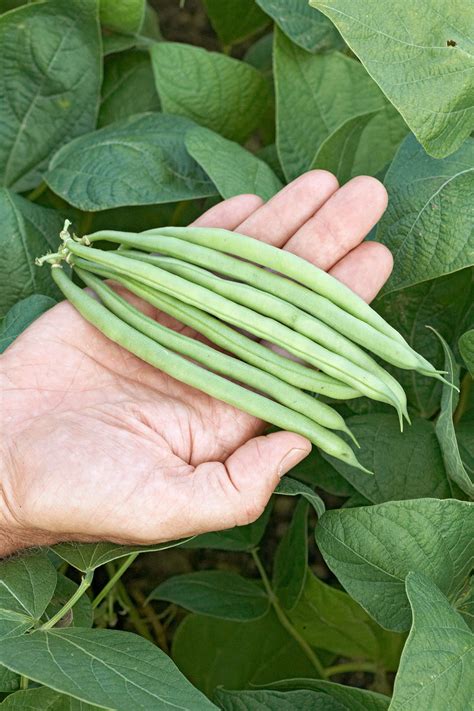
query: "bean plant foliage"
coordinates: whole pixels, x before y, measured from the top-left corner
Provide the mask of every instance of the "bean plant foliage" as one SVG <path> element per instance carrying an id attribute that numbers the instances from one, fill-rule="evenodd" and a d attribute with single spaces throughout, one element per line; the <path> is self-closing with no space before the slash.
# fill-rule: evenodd
<path id="1" fill-rule="evenodd" d="M 377 229 L 368 236 L 390 247 L 395 259 L 393 274 L 374 304 L 379 313 L 460 390 L 410 372 L 396 372 L 407 393 L 412 425 L 401 435 L 396 418 L 383 404 L 363 398 L 335 404 L 362 445 L 359 459 L 375 476 L 368 476 L 315 450 L 281 482 L 263 516 L 248 526 L 145 548 L 106 544 L 64 544 L 0 560 L 0 704 L 6 710 L 179 709 L 359 711 L 467 711 L 474 682 L 474 588 L 472 581 L 474 518 L 474 417 L 473 210 L 474 166 L 474 5 L 458 0 L 379 1 L 339 0 L 202 0 L 199 11 L 209 30 L 189 42 L 175 41 L 165 18 L 187 12 L 186 3 L 137 0 L 0 0 L 0 349 L 5 350 L 19 334 L 61 298 L 48 270 L 35 268 L 33 259 L 54 247 L 66 216 L 79 234 L 107 228 L 139 231 L 163 225 L 185 225 L 218 200 L 253 192 L 267 201 L 290 180 L 315 167 L 333 171 L 341 184 L 362 173 L 384 180 L 390 204 Z"/>

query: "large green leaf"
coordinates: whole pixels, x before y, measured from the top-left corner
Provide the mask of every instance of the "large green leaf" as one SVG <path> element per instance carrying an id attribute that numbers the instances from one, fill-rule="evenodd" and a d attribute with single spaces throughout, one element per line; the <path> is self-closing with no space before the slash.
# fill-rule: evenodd
<path id="1" fill-rule="evenodd" d="M 401 632 L 409 628 L 411 615 L 404 584 L 407 573 L 414 569 L 427 574 L 450 599 L 456 598 L 472 565 L 473 555 L 472 541 L 474 534 L 474 504 L 455 500 L 418 499 L 409 501 L 394 501 L 369 507 L 335 510 L 326 512 L 321 518 L 316 529 L 316 540 L 328 565 L 351 596 L 356 600 L 385 628 Z"/>
<path id="2" fill-rule="evenodd" d="M 0 648 L 0 662 L 9 668 L 35 681 L 89 703 L 122 711 L 138 708 L 149 711 L 156 711 L 160 709 L 177 708 L 198 711 L 216 707 L 188 682 L 165 653 L 145 639 L 129 632 L 97 629 L 68 628 L 37 631 L 30 635 L 4 640 Z"/>
<path id="3" fill-rule="evenodd" d="M 163 550 L 183 544 L 188 539 L 184 539 L 179 541 L 170 541 L 160 544 L 145 546 L 125 546 L 108 543 L 93 543 L 89 544 L 79 543 L 67 543 L 55 545 L 52 550 L 71 565 L 81 571 L 84 572 L 92 571 L 98 567 L 114 560 L 127 556 L 133 553 L 151 552 L 156 551 Z"/>
<path id="4" fill-rule="evenodd" d="M 46 180 L 53 191 L 70 203 L 83 210 L 94 211 L 126 205 L 142 205 L 163 203 L 208 196 L 216 194 L 215 188 L 186 150 L 184 143 L 185 133 L 195 124 L 184 117 L 151 113 L 123 120 L 75 140 L 63 148 L 53 157 Z"/>
<path id="5" fill-rule="evenodd" d="M 309 711 L 346 711 L 346 707 L 323 693 L 306 690 L 299 690 L 284 692 L 274 690 L 248 691 L 229 691 L 218 689 L 214 697 L 220 708 L 226 711 L 269 711 Z"/>
<path id="6" fill-rule="evenodd" d="M 215 185 L 221 196 L 225 199 L 244 193 L 253 193 L 258 195 L 265 201 L 269 199 L 282 188 L 282 184 L 270 167 L 263 161 L 237 143 L 224 138 L 218 134 L 204 128 L 194 128 L 186 136 L 186 147 L 189 153 L 203 169 Z"/>
<path id="7" fill-rule="evenodd" d="M 463 334 L 462 335 L 459 340 L 459 349 L 463 359 L 472 377 L 474 377 L 474 329 L 471 329 Z"/>
<path id="8" fill-rule="evenodd" d="M 23 299 L 10 308 L 3 321 L 0 331 L 0 353 L 4 351 L 28 326 L 46 311 L 53 307 L 57 302 L 51 297 L 38 294 L 34 294 L 24 299 Z"/>
<path id="9" fill-rule="evenodd" d="M 309 52 L 318 53 L 336 49 L 340 49 L 344 46 L 344 42 L 333 24 L 322 14 L 311 9 L 308 4 L 307 0 L 257 0 L 258 4 L 267 14 L 271 16 L 282 32 L 290 38 L 293 42 Z"/>
<path id="10" fill-rule="evenodd" d="M 338 52 L 322 55 L 312 55 L 296 46 L 277 29 L 275 33 L 274 63 L 277 109 L 277 144 L 280 160 L 288 181 L 309 169 L 318 149 L 327 137 L 343 124 L 348 119 L 361 114 L 383 109 L 386 103 L 383 95 L 358 62 Z"/>
<path id="11" fill-rule="evenodd" d="M 101 77 L 99 25 L 97 15 L 97 0 L 78 0 L 74 4 L 67 0 L 55 0 L 55 2 L 34 3 L 0 17 L 0 43 L 2 50 L 0 57 L 0 183 L 19 191 L 29 190 L 39 182 L 52 152 L 75 137 L 93 129 L 95 125 L 98 107 Z"/>
<path id="12" fill-rule="evenodd" d="M 122 33 L 128 33 L 133 34 L 139 32 L 143 23 L 145 14 L 146 0 L 122 0 L 118 3 L 114 0 L 100 0 L 100 22 L 109 29 Z"/>
<path id="13" fill-rule="evenodd" d="M 258 546 L 264 534 L 271 512 L 271 504 L 266 507 L 263 514 L 253 523 L 243 526 L 239 526 L 227 530 L 204 534 L 197 536 L 188 543 L 184 544 L 184 548 L 206 548 L 218 550 L 235 551 L 249 551 Z"/>
<path id="14" fill-rule="evenodd" d="M 472 28 L 474 24 L 474 6 L 459 0 L 419 0 L 415 3 L 398 0 L 387 4 L 372 0 L 356 3 L 352 0 L 310 0 L 310 5 L 321 11 L 333 21 L 350 47 L 404 118 L 419 140 L 430 154 L 436 157 L 443 157 L 457 149 L 472 130 L 474 120 L 472 72 L 474 68 L 474 44 L 472 38 Z"/>
<path id="15" fill-rule="evenodd" d="M 437 160 L 429 157 L 413 136 L 409 135 L 402 144 L 385 177 L 385 184 L 390 198 L 388 208 L 378 227 L 377 240 L 387 245 L 395 257 L 394 269 L 383 293 L 394 291 L 459 270 L 474 263 L 474 234 L 472 228 L 474 217 L 472 194 L 474 187 L 474 139 L 470 139 L 455 153 L 448 158 Z"/>
<path id="16" fill-rule="evenodd" d="M 268 685 L 273 688 L 289 690 L 296 689 L 306 689 L 325 692 L 324 693 L 342 703 L 345 711 L 386 711 L 389 706 L 390 699 L 384 695 L 363 689 L 339 684 L 325 680 L 315 679 L 303 679 L 288 679 Z"/>
<path id="17" fill-rule="evenodd" d="M 37 553 L 0 561 L 0 640 L 23 633 L 40 619 L 52 597 L 56 588 L 57 576 L 55 568 L 46 555 L 42 553 Z"/>
<path id="18" fill-rule="evenodd" d="M 301 599 L 297 605 L 289 614 L 291 622 L 304 639 L 312 646 L 330 651 L 342 656 L 372 660 L 390 670 L 396 670 L 404 639 L 402 635 L 384 630 L 369 616 L 365 610 L 346 593 L 322 582 L 311 573 L 307 578 Z"/>
<path id="19" fill-rule="evenodd" d="M 261 685 L 290 676 L 315 676 L 314 669 L 298 645 L 279 623 L 272 610 L 266 616 L 258 620 L 249 622 L 233 622 L 213 619 L 209 617 L 190 615 L 183 621 L 176 632 L 173 642 L 173 658 L 180 669 L 194 685 L 211 697 L 217 686 L 222 686 L 227 689 L 242 689 L 257 685 Z"/>
<path id="20" fill-rule="evenodd" d="M 358 458 L 364 466 L 374 472 L 374 476 L 362 476 L 353 469 L 330 457 L 328 458 L 333 467 L 349 481 L 351 485 L 373 503 L 382 503 L 388 501 L 430 497 L 442 499 L 452 497 L 452 491 L 447 477 L 433 422 L 416 417 L 412 419 L 412 424 L 401 433 L 398 419 L 395 415 L 382 413 L 373 413 L 365 415 L 357 415 L 347 419 L 347 424 L 357 439 L 361 446 Z"/>
<path id="21" fill-rule="evenodd" d="M 297 504 L 290 525 L 280 541 L 275 554 L 273 572 L 273 589 L 281 604 L 288 610 L 293 609 L 298 602 L 303 591 L 308 569 L 308 503 L 303 497 Z"/>
<path id="22" fill-rule="evenodd" d="M 406 581 L 406 591 L 412 610 L 413 622 L 407 642 L 401 658 L 399 671 L 395 680 L 394 693 L 390 707 L 391 711 L 430 711 L 436 709 L 449 709 L 453 711 L 464 711 L 470 707 L 474 685 L 474 636 L 458 613 L 453 610 L 446 598 L 431 580 L 419 572 L 409 572 Z"/>
<path id="23" fill-rule="evenodd" d="M 269 98 L 269 90 L 263 76 L 249 64 L 224 55 L 189 45 L 169 42 L 155 43 L 151 51 L 152 62 L 156 85 L 164 112 L 185 116 L 231 140 L 244 141 L 257 127 L 265 111 Z"/>
<path id="24" fill-rule="evenodd" d="M 99 707 L 84 703 L 69 696 L 66 696 L 46 687 L 40 687 L 20 691 L 7 697 L 0 705 L 4 707 L 3 711 L 96 711 Z"/>
<path id="25" fill-rule="evenodd" d="M 177 604 L 192 612 L 222 619 L 242 621 L 257 619 L 265 615 L 269 608 L 269 601 L 268 597 L 261 587 L 254 582 L 230 571 L 210 570 L 189 573 L 168 578 L 149 594 L 149 599 L 164 600 Z"/>
<path id="26" fill-rule="evenodd" d="M 228 46 L 242 41 L 263 28 L 269 23 L 269 19 L 260 9 L 254 0 L 204 0 L 204 4 L 211 23 L 216 33 L 224 46 Z"/>
<path id="27" fill-rule="evenodd" d="M 48 268 L 39 269 L 34 263 L 35 258 L 49 251 L 56 246 L 59 232 L 63 223 L 63 218 L 56 212 L 36 205 L 4 188 L 0 188 L 0 223 L 2 227 L 0 234 L 0 319 L 18 301 L 32 294 L 37 293 L 59 299 L 60 293 L 53 282 Z"/>
<path id="28" fill-rule="evenodd" d="M 104 68 L 104 77 L 102 87 L 101 103 L 98 120 L 99 128 L 132 115 L 149 111 L 157 111 L 160 105 L 158 96 L 156 92 L 149 54 L 138 51 L 131 51 L 113 55 L 106 62 Z"/>

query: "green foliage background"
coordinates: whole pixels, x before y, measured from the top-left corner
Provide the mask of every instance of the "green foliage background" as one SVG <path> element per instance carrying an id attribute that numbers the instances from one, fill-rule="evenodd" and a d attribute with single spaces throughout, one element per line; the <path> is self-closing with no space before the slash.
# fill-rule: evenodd
<path id="1" fill-rule="evenodd" d="M 383 179 L 390 198 L 388 210 L 370 238 L 388 245 L 396 259 L 393 274 L 374 306 L 412 345 L 460 386 L 460 397 L 436 381 L 406 372 L 396 372 L 407 392 L 413 426 L 400 435 L 394 416 L 381 404 L 361 398 L 339 407 L 362 445 L 361 461 L 376 473 L 372 480 L 315 451 L 282 482 L 262 518 L 250 526 L 144 549 L 103 544 L 66 544 L 0 562 L 0 704 L 7 709 L 181 709 L 359 711 L 467 711 L 474 682 L 473 660 L 474 408 L 472 378 L 474 363 L 473 212 L 474 164 L 474 6 L 461 0 L 391 0 L 332 0 L 202 0 L 210 26 L 200 43 L 173 42 L 160 18 L 175 0 L 147 5 L 145 0 L 0 0 L 0 350 L 7 348 L 22 331 L 60 298 L 46 271 L 34 268 L 34 257 L 54 247 L 64 217 L 72 218 L 78 234 L 103 227 L 140 230 L 159 225 L 187 223 L 216 201 L 249 191 L 269 200 L 283 185 L 313 167 L 334 171 L 341 184 L 362 173 Z M 142 578 L 141 598 L 132 596 L 121 578 Z M 180 564 L 162 569 L 166 548 L 181 552 Z M 152 562 L 145 576 L 138 565 L 147 551 Z"/>

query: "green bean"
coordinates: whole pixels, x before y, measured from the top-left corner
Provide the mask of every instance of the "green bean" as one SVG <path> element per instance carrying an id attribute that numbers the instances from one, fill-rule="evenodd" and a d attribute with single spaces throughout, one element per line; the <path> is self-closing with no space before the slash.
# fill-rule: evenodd
<path id="1" fill-rule="evenodd" d="M 194 265 L 176 259 L 127 250 L 126 256 L 154 264 L 183 278 L 205 287 L 218 294 L 276 320 L 286 325 L 336 353 L 340 353 L 357 365 L 380 378 L 394 394 L 395 399 L 399 401 L 402 412 L 408 420 L 405 392 L 397 380 L 381 367 L 373 358 L 347 338 L 306 312 L 283 300 L 246 284 L 225 279 Z"/>
<path id="2" fill-rule="evenodd" d="M 97 277 L 76 267 L 75 270 L 85 284 L 94 290 L 106 307 L 124 321 L 161 345 L 205 365 L 209 369 L 268 395 L 278 402 L 304 415 L 324 427 L 345 432 L 357 443 L 341 415 L 331 407 L 270 374 L 223 353 L 194 339 L 161 325 L 138 310 Z"/>
<path id="3" fill-rule="evenodd" d="M 65 247 L 73 253 L 90 261 L 109 266 L 120 272 L 141 282 L 177 297 L 186 302 L 198 307 L 206 306 L 205 310 L 210 311 L 223 320 L 278 345 L 304 361 L 322 369 L 328 374 L 356 388 L 373 399 L 392 404 L 399 409 L 399 403 L 395 401 L 392 392 L 376 377 L 355 365 L 342 356 L 333 353 L 276 321 L 230 301 L 208 290 L 152 265 L 137 261 L 117 254 L 82 246 L 69 238 L 65 243 Z"/>
<path id="4" fill-rule="evenodd" d="M 358 391 L 326 374 L 285 357 L 269 349 L 203 311 L 168 295 L 151 288 L 95 263 L 93 269 L 94 273 L 109 279 L 113 279 L 123 285 L 135 294 L 182 323 L 191 327 L 212 342 L 237 356 L 246 362 L 270 373 L 296 387 L 324 395 L 333 399 L 347 400 L 362 396 Z M 91 268 L 91 263 L 76 256 L 75 264 L 86 269 Z"/>
<path id="5" fill-rule="evenodd" d="M 304 436 L 329 454 L 358 468 L 367 471 L 358 463 L 353 451 L 339 436 L 286 407 L 215 374 L 160 345 L 124 322 L 71 281 L 60 265 L 52 267 L 52 275 L 55 282 L 64 295 L 83 317 L 110 339 L 141 359 L 182 382 L 205 392 L 215 398 L 286 430 L 292 431 Z"/>
<path id="6" fill-rule="evenodd" d="M 374 353 L 388 362 L 402 368 L 415 370 L 436 377 L 436 372 L 431 364 L 416 352 L 405 342 L 395 341 L 372 326 L 348 313 L 328 299 L 293 281 L 255 265 L 241 260 L 210 248 L 165 235 L 156 235 L 150 232 L 141 234 L 113 231 L 100 231 L 83 238 L 92 242 L 99 240 L 113 241 L 127 246 L 177 257 L 247 283 L 287 301 L 316 317 L 354 342 Z"/>

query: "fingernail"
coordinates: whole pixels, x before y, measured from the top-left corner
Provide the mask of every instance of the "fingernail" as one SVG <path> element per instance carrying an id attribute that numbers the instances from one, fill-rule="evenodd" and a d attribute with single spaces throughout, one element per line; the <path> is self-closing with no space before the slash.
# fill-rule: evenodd
<path id="1" fill-rule="evenodd" d="M 299 448 L 293 448 L 285 455 L 279 464 L 278 469 L 278 474 L 280 478 L 298 464 L 308 453 L 305 449 Z"/>

